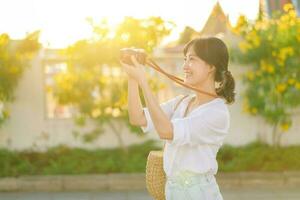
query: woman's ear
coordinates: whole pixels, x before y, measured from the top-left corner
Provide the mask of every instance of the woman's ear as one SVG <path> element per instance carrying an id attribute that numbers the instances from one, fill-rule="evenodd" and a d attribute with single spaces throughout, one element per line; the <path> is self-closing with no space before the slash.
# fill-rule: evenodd
<path id="1" fill-rule="evenodd" d="M 209 73 L 210 73 L 214 74 L 216 70 L 216 67 L 213 65 L 208 65 L 209 67 Z"/>

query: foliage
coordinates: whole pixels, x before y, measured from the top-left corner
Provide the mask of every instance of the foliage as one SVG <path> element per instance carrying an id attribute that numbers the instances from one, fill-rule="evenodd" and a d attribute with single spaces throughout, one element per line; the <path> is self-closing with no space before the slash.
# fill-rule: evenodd
<path id="1" fill-rule="evenodd" d="M 240 49 L 239 56 L 235 55 L 243 63 L 250 63 L 251 68 L 243 78 L 243 82 L 246 86 L 246 90 L 244 94 L 244 111 L 254 116 L 260 116 L 269 124 L 273 127 L 273 145 L 280 145 L 280 140 L 283 133 L 289 130 L 292 125 L 292 117 L 296 108 L 300 103 L 300 83 L 299 79 L 300 75 L 300 21 L 292 4 L 285 4 L 283 13 L 275 13 L 272 18 L 261 17 L 253 23 L 250 23 L 244 16 L 240 16 L 237 24 L 234 28 L 235 33 L 239 35 L 242 39 L 239 45 Z"/>
<path id="2" fill-rule="evenodd" d="M 259 142 L 255 142 L 247 145 L 243 146 L 234 147 L 229 145 L 224 145 L 220 150 L 218 154 L 217 158 L 219 165 L 219 170 L 225 172 L 231 172 L 254 171 L 300 171 L 300 163 L 298 158 L 297 160 L 297 156 L 300 152 L 300 146 L 293 146 L 281 147 L 279 148 Z"/>
<path id="3" fill-rule="evenodd" d="M 128 154 L 124 153 L 121 148 L 111 149 L 106 149 L 86 150 L 78 148 L 71 148 L 62 145 L 48 149 L 47 152 L 36 152 L 32 151 L 16 152 L 9 151 L 5 149 L 0 150 L 0 157 L 1 161 L 0 166 L 0 177 L 10 176 L 31 175 L 44 175 L 67 174 L 80 174 L 113 173 L 122 172 L 126 173 L 135 172 L 144 172 L 147 158 L 149 151 L 162 149 L 152 139 L 142 144 L 137 145 L 133 145 L 128 148 Z"/>
<path id="4" fill-rule="evenodd" d="M 25 69 L 29 66 L 29 62 L 35 54 L 39 49 L 40 45 L 38 41 L 39 37 L 39 31 L 36 31 L 27 35 L 24 39 L 20 40 L 12 40 L 9 35 L 4 33 L 0 35 L 0 125 L 2 125 L 5 120 L 9 117 L 9 112 L 5 106 L 5 103 L 10 102 L 14 100 L 14 89 L 16 88 L 18 81 L 22 75 Z"/>
<path id="5" fill-rule="evenodd" d="M 85 124 L 86 119 L 93 119 L 97 126 L 96 129 L 89 133 L 85 133 L 83 138 L 86 142 L 91 141 L 99 136 L 103 131 L 103 125 L 108 124 L 115 134 L 121 146 L 125 147 L 122 140 L 121 133 L 122 129 L 120 124 L 125 122 L 132 132 L 140 132 L 140 129 L 129 124 L 127 108 L 127 76 L 123 73 L 119 64 L 119 49 L 132 46 L 145 49 L 150 54 L 164 37 L 170 34 L 172 23 L 163 21 L 160 17 L 152 17 L 145 19 L 137 19 L 128 17 L 115 28 L 111 28 L 105 19 L 99 24 L 95 24 L 91 18 L 89 22 L 93 28 L 94 32 L 94 36 L 87 40 L 82 40 L 77 42 L 66 49 L 62 52 L 67 56 L 67 72 L 59 75 L 55 77 L 54 95 L 58 98 L 59 103 L 72 105 L 77 108 L 78 112 L 74 114 L 76 122 L 81 125 Z M 149 77 L 150 86 L 155 89 L 158 85 L 160 89 L 163 85 L 157 81 L 153 81 L 154 78 Z M 120 123 L 112 123 L 116 121 Z"/>
<path id="6" fill-rule="evenodd" d="M 10 176 L 14 177 L 24 175 L 48 175 L 71 174 L 96 174 L 119 173 L 132 173 L 137 172 L 144 173 L 148 154 L 152 150 L 161 150 L 161 147 L 154 141 L 150 140 L 141 144 L 133 145 L 128 148 L 129 154 L 125 154 L 120 148 L 112 149 L 104 149 L 86 150 L 78 148 L 70 148 L 66 146 L 59 146 L 48 149 L 47 152 L 36 152 L 32 151 L 16 152 L 5 149 L 0 149 L 0 177 L 6 177 Z M 219 151 L 217 158 L 219 165 L 219 171 L 222 172 L 261 171 L 300 171 L 300 161 L 297 156 L 300 154 L 300 146 L 293 146 L 277 148 L 261 143 L 253 143 L 242 147 L 235 147 L 228 145 L 224 145 Z"/>

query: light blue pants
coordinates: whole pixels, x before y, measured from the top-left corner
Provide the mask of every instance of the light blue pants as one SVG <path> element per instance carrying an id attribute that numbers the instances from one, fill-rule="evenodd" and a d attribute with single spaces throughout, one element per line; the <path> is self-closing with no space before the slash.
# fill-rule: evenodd
<path id="1" fill-rule="evenodd" d="M 167 177 L 165 189 L 166 200 L 224 200 L 221 194 L 217 183 L 214 175 L 204 174 L 197 174 L 185 171 L 180 173 L 173 177 Z"/>

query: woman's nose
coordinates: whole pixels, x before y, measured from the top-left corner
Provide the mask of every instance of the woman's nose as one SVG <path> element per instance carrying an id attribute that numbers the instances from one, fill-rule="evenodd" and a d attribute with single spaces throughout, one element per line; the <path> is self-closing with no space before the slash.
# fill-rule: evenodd
<path id="1" fill-rule="evenodd" d="M 191 65 L 189 62 L 184 62 L 183 65 L 183 69 L 187 69 L 192 66 Z"/>

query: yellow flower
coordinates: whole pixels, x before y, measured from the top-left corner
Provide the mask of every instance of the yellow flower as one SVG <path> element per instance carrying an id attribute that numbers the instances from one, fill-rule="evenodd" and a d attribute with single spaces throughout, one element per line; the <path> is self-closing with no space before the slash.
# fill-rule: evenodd
<path id="1" fill-rule="evenodd" d="M 85 71 L 83 73 L 82 71 L 82 76 L 86 81 L 90 81 L 94 78 L 93 77 L 92 73 Z"/>
<path id="2" fill-rule="evenodd" d="M 260 38 L 258 37 L 254 37 L 252 40 L 255 47 L 258 47 L 260 44 Z"/>
<path id="3" fill-rule="evenodd" d="M 300 90 L 300 82 L 298 82 L 295 84 L 295 88 Z"/>
<path id="4" fill-rule="evenodd" d="M 258 47 L 260 44 L 260 39 L 258 35 L 257 36 L 257 32 L 253 31 L 252 31 L 248 33 L 245 38 L 246 38 L 246 40 L 252 43 L 254 47 Z"/>
<path id="5" fill-rule="evenodd" d="M 283 48 L 281 49 L 280 49 L 278 57 L 282 60 L 285 60 L 288 54 L 289 55 L 293 50 L 289 48 Z"/>
<path id="6" fill-rule="evenodd" d="M 290 21 L 290 26 L 293 26 L 297 23 L 293 20 Z"/>
<path id="7" fill-rule="evenodd" d="M 291 78 L 289 80 L 288 78 L 288 83 L 291 85 L 295 83 L 297 81 L 295 79 Z"/>
<path id="8" fill-rule="evenodd" d="M 121 112 L 119 108 L 114 108 L 112 112 L 113 117 L 116 117 L 120 116 Z"/>
<path id="9" fill-rule="evenodd" d="M 283 66 L 285 61 L 288 56 L 293 56 L 294 54 L 294 49 L 291 47 L 284 47 L 286 48 L 281 48 L 279 51 L 279 52 L 278 56 L 277 61 L 280 66 Z"/>
<path id="10" fill-rule="evenodd" d="M 284 5 L 283 9 L 286 13 L 287 12 L 292 9 L 294 9 L 294 7 L 292 3 L 288 3 Z"/>
<path id="11" fill-rule="evenodd" d="M 65 81 L 63 82 L 61 82 L 60 86 L 62 89 L 67 91 L 72 90 L 72 88 L 71 84 L 68 83 L 70 82 Z"/>
<path id="12" fill-rule="evenodd" d="M 257 21 L 255 24 L 255 29 L 258 30 L 266 30 L 268 28 L 268 24 L 267 21 Z"/>
<path id="13" fill-rule="evenodd" d="M 256 114 L 257 113 L 257 109 L 256 108 L 252 108 L 251 111 L 251 113 Z"/>
<path id="14" fill-rule="evenodd" d="M 0 37 L 0 46 L 2 46 L 7 45 L 10 39 L 8 35 L 6 34 L 1 34 Z"/>
<path id="15" fill-rule="evenodd" d="M 291 56 L 295 55 L 294 54 L 294 49 L 291 47 L 287 47 L 286 50 L 287 54 Z"/>
<path id="16" fill-rule="evenodd" d="M 295 10 L 291 10 L 289 13 L 289 16 L 293 19 L 297 17 L 297 14 Z"/>
<path id="17" fill-rule="evenodd" d="M 14 66 L 12 67 L 10 67 L 9 70 L 11 74 L 16 74 L 20 72 L 18 71 L 20 71 L 18 67 Z"/>
<path id="18" fill-rule="evenodd" d="M 249 80 L 253 80 L 254 78 L 254 73 L 251 71 L 247 73 L 247 76 Z"/>
<path id="19" fill-rule="evenodd" d="M 274 73 L 275 70 L 273 66 L 272 65 L 267 63 L 266 61 L 262 60 L 260 62 L 261 69 L 264 71 L 266 71 L 270 73 Z"/>
<path id="20" fill-rule="evenodd" d="M 48 92 L 52 92 L 53 90 L 53 88 L 51 86 L 47 85 L 45 87 L 45 91 Z"/>
<path id="21" fill-rule="evenodd" d="M 281 126 L 281 130 L 283 131 L 287 131 L 289 129 L 290 125 L 289 123 L 282 123 Z"/>
<path id="22" fill-rule="evenodd" d="M 249 108 L 249 104 L 247 99 L 245 98 L 243 102 L 243 111 L 247 113 L 249 113 L 250 109 Z"/>
<path id="23" fill-rule="evenodd" d="M 270 35 L 266 38 L 270 41 L 274 40 L 273 39 L 273 36 L 271 35 Z"/>
<path id="24" fill-rule="evenodd" d="M 300 28 L 298 28 L 297 32 L 297 36 L 296 37 L 299 42 L 300 42 Z"/>
<path id="25" fill-rule="evenodd" d="M 95 117 L 95 118 L 100 116 L 101 112 L 101 110 L 97 108 L 98 109 L 94 109 L 92 112 L 92 116 Z"/>
<path id="26" fill-rule="evenodd" d="M 285 31 L 288 29 L 288 22 L 284 21 L 279 23 L 278 24 L 278 28 L 280 32 Z"/>
<path id="27" fill-rule="evenodd" d="M 273 66 L 269 65 L 267 69 L 268 72 L 270 73 L 274 73 L 274 71 L 275 71 Z"/>
<path id="28" fill-rule="evenodd" d="M 284 92 L 286 90 L 287 86 L 285 83 L 280 83 L 282 84 L 278 84 L 276 87 L 276 91 L 280 93 Z"/>
<path id="29" fill-rule="evenodd" d="M 111 108 L 113 107 L 109 107 L 105 108 L 105 113 L 107 114 L 111 114 L 113 109 Z"/>
<path id="30" fill-rule="evenodd" d="M 284 61 L 279 59 L 277 59 L 278 66 L 279 64 L 282 68 L 284 65 Z"/>
<path id="31" fill-rule="evenodd" d="M 287 23 L 289 20 L 289 16 L 287 15 L 283 15 L 280 17 L 280 21 L 282 22 L 282 25 L 284 25 L 286 21 Z"/>
<path id="32" fill-rule="evenodd" d="M 243 53 L 246 53 L 250 48 L 251 50 L 251 45 L 249 43 L 245 42 L 240 42 L 239 45 L 239 47 Z"/>

